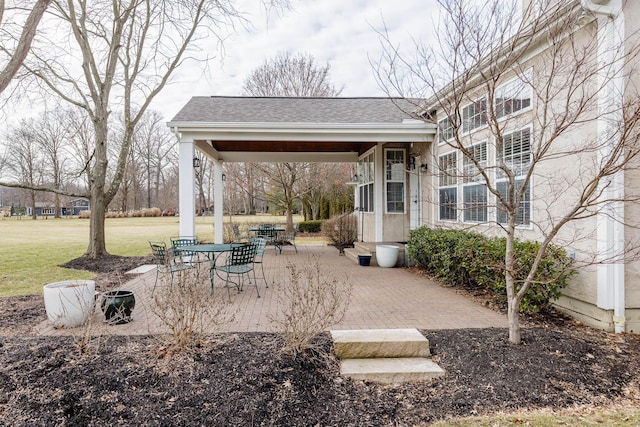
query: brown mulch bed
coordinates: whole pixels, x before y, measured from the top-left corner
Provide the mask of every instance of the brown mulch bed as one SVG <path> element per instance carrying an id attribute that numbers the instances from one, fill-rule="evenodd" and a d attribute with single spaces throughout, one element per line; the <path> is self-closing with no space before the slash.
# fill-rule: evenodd
<path id="1" fill-rule="evenodd" d="M 604 406 L 623 401 L 639 404 L 638 378 L 640 374 L 640 337 L 633 335 L 613 335 L 587 328 L 562 317 L 530 319 L 523 331 L 523 345 L 515 346 L 506 343 L 506 329 L 422 330 L 430 342 L 434 360 L 446 370 L 446 376 L 432 381 L 399 385 L 383 385 L 341 378 L 327 333 L 318 338 L 316 349 L 304 359 L 294 359 L 281 351 L 283 343 L 278 335 L 262 333 L 223 334 L 210 336 L 191 352 L 163 358 L 162 343 L 158 337 L 107 337 L 94 339 L 85 354 L 79 354 L 79 337 L 30 337 L 30 328 L 45 318 L 41 297 L 0 298 L 0 425 L 22 426 L 45 425 L 85 426 L 128 425 L 160 426 L 165 425 L 381 426 L 426 424 L 439 419 L 520 409 L 573 407 L 577 405 Z M 118 281 L 102 277 L 107 285 Z M 116 275 L 113 270 L 101 274 Z"/>

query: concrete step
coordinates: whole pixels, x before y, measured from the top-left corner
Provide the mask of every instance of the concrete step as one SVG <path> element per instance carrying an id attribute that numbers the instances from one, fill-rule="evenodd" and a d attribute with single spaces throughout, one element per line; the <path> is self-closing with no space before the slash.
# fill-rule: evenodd
<path id="1" fill-rule="evenodd" d="M 444 375 L 445 371 L 428 358 L 410 357 L 412 358 L 386 358 L 346 359 L 341 361 L 341 375 L 349 377 L 358 380 L 374 381 L 384 383 L 397 383 L 429 380 Z"/>
<path id="2" fill-rule="evenodd" d="M 334 330 L 330 331 L 333 340 L 335 353 L 340 359 L 386 358 L 428 357 L 430 353 L 429 342 L 417 329 L 370 329 L 368 330 Z"/>

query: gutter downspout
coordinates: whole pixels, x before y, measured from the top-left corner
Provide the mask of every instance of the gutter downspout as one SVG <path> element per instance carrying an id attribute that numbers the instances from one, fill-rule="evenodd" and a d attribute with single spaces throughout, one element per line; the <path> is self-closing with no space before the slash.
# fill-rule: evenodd
<path id="1" fill-rule="evenodd" d="M 623 120 L 622 110 L 625 87 L 624 76 L 624 17 L 621 0 L 599 0 L 599 5 L 592 0 L 581 0 L 581 4 L 584 9 L 603 19 L 598 21 L 598 60 L 600 69 L 605 71 L 600 78 L 604 88 L 598 99 L 600 113 L 598 121 L 598 137 L 611 142 L 599 150 L 599 160 L 606 160 L 611 156 L 614 148 L 612 144 L 618 143 L 618 126 Z M 610 182 L 602 184 L 604 198 L 610 201 L 605 204 L 602 211 L 597 216 L 598 253 L 603 263 L 597 266 L 598 278 L 598 306 L 613 311 L 614 331 L 622 334 L 625 330 L 625 277 L 624 254 L 625 239 L 624 232 L 624 172 L 621 170 L 612 176 Z"/>

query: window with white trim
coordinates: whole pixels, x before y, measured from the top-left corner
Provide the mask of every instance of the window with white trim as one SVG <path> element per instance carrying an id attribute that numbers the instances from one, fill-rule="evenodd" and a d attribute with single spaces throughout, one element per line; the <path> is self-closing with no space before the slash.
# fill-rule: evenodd
<path id="1" fill-rule="evenodd" d="M 443 143 L 447 140 L 452 139 L 454 135 L 454 130 L 453 125 L 449 117 L 438 121 L 438 142 L 439 144 Z"/>
<path id="2" fill-rule="evenodd" d="M 463 188 L 463 197 L 464 211 L 463 218 L 464 222 L 487 222 L 487 188 L 485 184 L 474 184 L 472 185 L 465 185 Z"/>
<path id="3" fill-rule="evenodd" d="M 502 161 L 505 167 L 511 171 L 514 176 L 522 176 L 526 175 L 529 169 L 531 161 L 531 132 L 529 128 L 525 128 L 512 133 L 503 135 L 503 140 L 502 147 L 498 146 L 498 151 L 497 155 Z M 506 176 L 503 170 L 498 169 L 498 178 L 503 178 Z"/>
<path id="4" fill-rule="evenodd" d="M 531 203 L 530 186 L 527 184 L 522 193 L 521 198 L 516 211 L 516 225 L 529 225 L 531 218 Z M 499 193 L 506 196 L 507 201 L 513 200 L 524 183 L 524 180 L 515 180 L 515 186 L 509 191 L 508 181 L 501 181 L 496 183 L 496 188 Z M 508 215 L 503 204 L 498 201 L 497 205 L 497 223 L 508 223 Z"/>
<path id="5" fill-rule="evenodd" d="M 480 127 L 486 125 L 487 102 L 485 97 L 484 97 L 474 102 L 469 104 L 462 108 L 462 132 L 466 133 L 472 130 Z"/>
<path id="6" fill-rule="evenodd" d="M 467 149 L 471 157 L 465 155 L 463 158 L 463 181 L 466 183 L 483 181 L 484 179 L 480 173 L 476 163 L 482 168 L 486 168 L 488 163 L 487 148 L 487 142 L 483 140 L 483 142 L 475 144 Z"/>
<path id="7" fill-rule="evenodd" d="M 439 172 L 439 220 L 457 220 L 457 152 L 452 152 L 440 156 L 438 160 Z"/>
<path id="8" fill-rule="evenodd" d="M 529 83 L 526 82 L 519 78 L 514 78 L 498 88 L 496 88 L 494 96 L 495 102 L 495 111 L 498 118 L 513 114 L 519 111 L 527 109 L 531 106 L 532 94 L 532 89 Z"/>
<path id="9" fill-rule="evenodd" d="M 386 213 L 405 213 L 405 181 L 406 177 L 405 168 L 405 149 L 385 149 L 385 176 L 386 198 Z"/>
<path id="10" fill-rule="evenodd" d="M 523 189 L 524 178 L 528 172 L 531 164 L 531 132 L 530 128 L 524 128 L 503 136 L 503 142 L 502 147 L 498 147 L 497 156 L 512 173 L 517 178 L 514 182 L 514 186 L 510 189 L 504 171 L 498 169 L 497 176 L 496 188 L 499 193 L 504 195 L 508 201 L 514 200 L 522 188 L 522 191 L 516 215 L 516 223 L 519 225 L 526 225 L 530 224 L 531 216 L 531 190 L 529 184 Z M 497 216 L 496 220 L 500 223 L 506 223 L 508 218 L 507 213 L 502 204 L 498 202 Z"/>
<path id="11" fill-rule="evenodd" d="M 41 214 L 44 215 L 54 215 L 55 213 L 55 208 L 53 207 L 43 207 L 41 210 Z"/>
<path id="12" fill-rule="evenodd" d="M 472 145 L 467 150 L 471 156 L 464 155 L 463 160 L 463 222 L 486 222 L 488 209 L 487 188 L 483 177 L 480 173 L 476 161 L 480 168 L 486 168 L 488 163 L 487 150 L 487 143 L 485 141 Z"/>
<path id="13" fill-rule="evenodd" d="M 360 205 L 361 210 L 365 212 L 373 212 L 374 208 L 374 154 L 373 152 L 358 160 L 358 185 Z"/>

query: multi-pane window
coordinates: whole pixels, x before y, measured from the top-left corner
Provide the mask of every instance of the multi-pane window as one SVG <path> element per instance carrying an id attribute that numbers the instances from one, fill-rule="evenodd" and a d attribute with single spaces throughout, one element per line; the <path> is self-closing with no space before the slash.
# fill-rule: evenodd
<path id="1" fill-rule="evenodd" d="M 55 213 L 55 208 L 53 207 L 43 207 L 41 213 L 43 215 L 54 215 Z"/>
<path id="2" fill-rule="evenodd" d="M 374 154 L 372 153 L 366 156 L 365 156 L 358 161 L 358 185 L 360 204 L 361 209 L 366 212 L 373 212 L 374 208 Z"/>
<path id="3" fill-rule="evenodd" d="M 387 149 L 385 152 L 385 162 L 386 166 L 385 171 L 386 199 L 386 211 L 389 213 L 404 213 L 405 187 L 405 150 L 401 149 Z"/>
<path id="4" fill-rule="evenodd" d="M 486 99 L 484 97 L 462 108 L 462 132 L 465 133 L 482 126 L 486 125 L 486 118 L 487 108 Z"/>
<path id="5" fill-rule="evenodd" d="M 464 219 L 465 222 L 487 222 L 487 189 L 485 184 L 475 184 L 473 185 L 466 185 L 463 187 Z"/>
<path id="6" fill-rule="evenodd" d="M 499 146 L 497 155 L 507 169 L 511 170 L 515 176 L 522 176 L 526 175 L 529 169 L 531 160 L 531 136 L 529 127 L 503 136 L 503 140 L 502 147 Z M 506 176 L 502 170 L 498 169 L 498 178 L 503 178 Z"/>
<path id="7" fill-rule="evenodd" d="M 438 164 L 439 168 L 439 220 L 457 220 L 457 214 L 457 156 L 455 151 L 441 156 L 440 155 Z"/>
<path id="8" fill-rule="evenodd" d="M 529 225 L 531 217 L 531 204 L 530 189 L 528 183 L 524 189 L 522 189 L 525 180 L 516 180 L 513 188 L 509 192 L 509 186 L 508 181 L 497 182 L 496 187 L 497 191 L 505 197 L 508 202 L 515 199 L 516 196 L 521 189 L 523 190 L 516 212 L 516 224 L 521 225 Z M 498 202 L 497 217 L 497 223 L 507 223 L 508 219 L 507 211 L 502 203 Z"/>
<path id="9" fill-rule="evenodd" d="M 438 143 L 442 143 L 454 137 L 454 130 L 453 125 L 449 117 L 439 121 L 438 124 Z"/>
<path id="10" fill-rule="evenodd" d="M 516 78 L 497 88 L 495 92 L 495 109 L 497 117 L 501 117 L 509 115 L 528 108 L 531 106 L 532 91 L 530 85 L 520 79 Z"/>
<path id="11" fill-rule="evenodd" d="M 483 179 L 482 174 L 481 176 L 475 162 L 482 168 L 486 168 L 488 160 L 487 153 L 487 144 L 485 140 L 468 148 L 469 156 L 463 156 L 463 179 L 465 183 L 482 181 Z"/>

